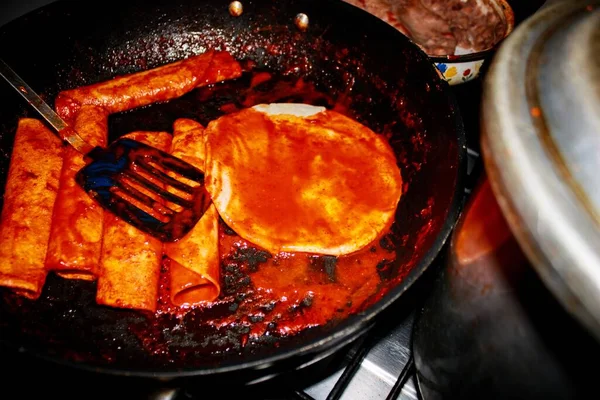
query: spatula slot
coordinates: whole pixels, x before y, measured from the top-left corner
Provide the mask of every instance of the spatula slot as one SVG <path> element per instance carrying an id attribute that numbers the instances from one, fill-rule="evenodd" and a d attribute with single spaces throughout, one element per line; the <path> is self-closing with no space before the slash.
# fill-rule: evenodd
<path id="1" fill-rule="evenodd" d="M 128 203 L 136 207 L 141 211 L 164 223 L 168 222 L 173 211 L 163 206 L 149 197 L 141 193 L 131 186 L 123 183 L 122 187 L 115 187 L 111 189 L 113 196 L 113 202 L 123 202 Z"/>

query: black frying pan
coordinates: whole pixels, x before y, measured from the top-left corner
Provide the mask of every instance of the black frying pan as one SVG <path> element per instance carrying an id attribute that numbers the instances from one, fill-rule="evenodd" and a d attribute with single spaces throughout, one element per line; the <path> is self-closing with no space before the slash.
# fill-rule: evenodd
<path id="1" fill-rule="evenodd" d="M 400 203 L 390 245 L 395 249 L 396 261 L 382 267 L 380 291 L 355 314 L 289 337 L 273 335 L 246 343 L 248 327 L 234 324 L 220 330 L 199 326 L 197 321 L 230 312 L 231 303 L 206 311 L 194 310 L 181 320 L 168 316 L 145 316 L 135 312 L 97 307 L 93 282 L 66 281 L 50 274 L 40 300 L 21 300 L 2 288 L 0 292 L 0 325 L 2 342 L 68 365 L 111 373 L 158 377 L 225 374 L 245 372 L 252 377 L 309 361 L 337 350 L 366 331 L 379 314 L 407 290 L 435 258 L 457 219 L 462 198 L 462 179 L 465 172 L 465 141 L 461 120 L 446 83 L 442 82 L 425 54 L 393 28 L 365 12 L 339 1 L 244 1 L 244 12 L 239 18 L 229 15 L 227 0 L 167 1 L 120 3 L 56 2 L 6 25 L 0 31 L 0 54 L 29 84 L 51 102 L 60 90 L 108 79 L 113 76 L 165 64 L 212 48 L 230 51 L 249 70 L 268 70 L 285 82 L 301 79 L 311 84 L 311 91 L 280 91 L 275 96 L 267 84 L 259 93 L 248 93 L 248 78 L 190 94 L 172 102 L 110 117 L 110 134 L 113 139 L 134 129 L 169 130 L 175 117 L 191 117 L 204 124 L 222 114 L 223 103 L 249 104 L 253 101 L 302 101 L 340 108 L 377 132 L 389 135 L 407 186 Z M 3 102 L 0 112 L 0 184 L 4 186 L 17 118 L 37 115 L 4 83 L 0 89 Z M 294 17 L 301 12 L 308 15 L 310 23 L 306 33 L 294 26 Z"/>

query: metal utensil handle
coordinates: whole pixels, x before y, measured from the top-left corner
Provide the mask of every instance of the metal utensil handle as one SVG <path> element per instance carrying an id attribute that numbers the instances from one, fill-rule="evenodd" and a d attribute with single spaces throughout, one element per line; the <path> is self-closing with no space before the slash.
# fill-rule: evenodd
<path id="1" fill-rule="evenodd" d="M 60 138 L 66 141 L 83 154 L 86 154 L 94 148 L 84 141 L 44 100 L 21 78 L 0 58 L 0 74 L 27 102 L 53 127 Z"/>

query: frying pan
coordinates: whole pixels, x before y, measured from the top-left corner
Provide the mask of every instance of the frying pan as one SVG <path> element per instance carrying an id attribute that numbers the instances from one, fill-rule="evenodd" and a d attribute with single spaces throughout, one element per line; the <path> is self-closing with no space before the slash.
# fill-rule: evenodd
<path id="1" fill-rule="evenodd" d="M 426 55 L 407 38 L 383 22 L 357 8 L 338 1 L 262 0 L 243 2 L 243 15 L 234 18 L 228 11 L 228 0 L 124 2 L 115 7 L 103 2 L 55 2 L 3 26 L 0 32 L 0 54 L 29 84 L 51 102 L 60 90 L 105 80 L 117 75 L 150 68 L 212 49 L 229 51 L 249 69 L 261 69 L 291 80 L 300 78 L 314 87 L 312 93 L 263 90 L 255 101 L 304 101 L 339 109 L 381 134 L 386 135 L 397 156 L 406 185 L 398 207 L 391 242 L 396 261 L 385 265 L 378 291 L 354 313 L 289 336 L 267 335 L 258 340 L 248 340 L 248 327 L 233 323 L 222 329 L 199 327 L 198 321 L 229 312 L 231 304 L 189 311 L 183 318 L 170 315 L 143 315 L 135 312 L 96 306 L 94 282 L 68 281 L 49 274 L 42 296 L 36 302 L 18 298 L 5 289 L 0 290 L 0 326 L 2 343 L 59 363 L 94 371 L 143 377 L 232 376 L 241 381 L 306 363 L 336 351 L 365 332 L 384 309 L 394 302 L 418 279 L 438 253 L 454 225 L 462 203 L 462 180 L 466 170 L 465 141 L 461 118 L 446 83 L 442 82 Z M 244 96 L 243 83 L 222 86 L 163 104 L 110 117 L 110 140 L 133 130 L 169 130 L 175 118 L 191 117 L 204 124 L 222 114 L 222 105 Z M 38 117 L 5 85 L 0 85 L 3 106 L 0 110 L 0 184 L 4 187 L 18 117 Z M 293 20 L 299 12 L 309 17 L 307 30 L 298 29 Z"/>

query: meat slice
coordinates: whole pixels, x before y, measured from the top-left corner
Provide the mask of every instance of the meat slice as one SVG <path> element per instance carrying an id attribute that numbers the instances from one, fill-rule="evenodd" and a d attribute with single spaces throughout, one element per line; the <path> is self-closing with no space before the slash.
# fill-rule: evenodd
<path id="1" fill-rule="evenodd" d="M 458 46 L 467 49 L 478 51 L 484 50 L 491 47 L 501 40 L 506 30 L 506 22 L 495 0 L 420 0 L 423 6 L 446 21 L 456 39 Z"/>
<path id="2" fill-rule="evenodd" d="M 454 54 L 457 47 L 470 50 L 479 51 L 492 47 L 502 39 L 507 29 L 507 24 L 502 11 L 496 0 L 344 0 L 347 2 L 363 9 L 392 25 L 416 43 L 429 55 L 447 55 Z"/>
<path id="3" fill-rule="evenodd" d="M 392 3 L 392 9 L 397 18 L 405 27 L 409 37 L 424 49 L 424 51 L 430 55 L 442 55 L 453 54 L 457 45 L 457 39 L 453 32 L 451 24 L 444 18 L 444 14 L 437 13 L 430 7 L 425 6 L 421 0 L 399 0 Z"/>

